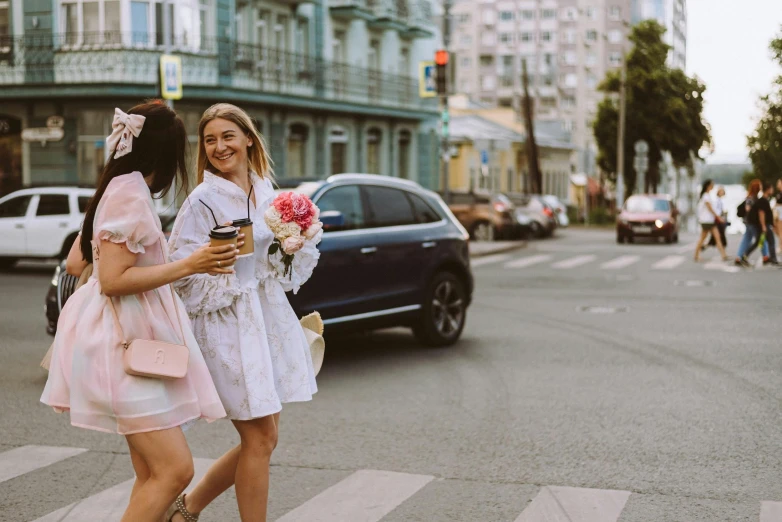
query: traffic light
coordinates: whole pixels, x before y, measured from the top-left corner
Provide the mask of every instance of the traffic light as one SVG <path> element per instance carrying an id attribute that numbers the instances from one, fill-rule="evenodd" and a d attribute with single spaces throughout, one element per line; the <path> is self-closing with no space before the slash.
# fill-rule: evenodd
<path id="1" fill-rule="evenodd" d="M 448 51 L 444 50 L 439 50 L 435 52 L 436 75 L 436 88 L 438 96 L 448 96 L 448 77 L 449 73 L 448 69 L 449 55 Z"/>

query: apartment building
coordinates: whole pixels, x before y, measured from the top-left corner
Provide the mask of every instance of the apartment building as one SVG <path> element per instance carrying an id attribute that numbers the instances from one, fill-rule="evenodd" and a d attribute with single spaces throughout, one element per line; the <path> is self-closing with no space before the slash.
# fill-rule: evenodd
<path id="1" fill-rule="evenodd" d="M 436 45 L 430 0 L 0 0 L 0 172 L 2 193 L 30 184 L 94 183 L 105 162 L 105 138 L 110 132 L 114 107 L 127 108 L 146 98 L 159 96 L 159 59 L 164 49 L 165 33 L 171 34 L 171 54 L 182 57 L 184 97 L 174 103 L 195 145 L 199 117 L 211 103 L 230 102 L 242 106 L 254 119 L 268 143 L 278 178 L 322 178 L 339 172 L 366 172 L 412 179 L 437 189 L 439 179 L 437 100 L 419 98 L 417 74 L 419 61 L 432 58 Z M 52 139 L 40 141 L 24 130 L 35 129 Z M 57 125 L 61 132 L 46 131 L 47 125 Z"/>
<path id="2" fill-rule="evenodd" d="M 665 40 L 671 47 L 668 60 L 671 67 L 686 70 L 687 30 L 687 19 L 686 0 L 634 0 L 632 17 L 633 23 L 648 19 L 655 19 L 666 28 Z"/>

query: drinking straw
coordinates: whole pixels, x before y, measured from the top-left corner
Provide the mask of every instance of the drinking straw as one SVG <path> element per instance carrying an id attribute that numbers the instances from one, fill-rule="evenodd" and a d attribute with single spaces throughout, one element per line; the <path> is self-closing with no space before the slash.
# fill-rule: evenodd
<path id="1" fill-rule="evenodd" d="M 250 199 L 253 193 L 254 186 L 251 186 L 251 188 L 248 195 L 247 202 L 247 215 L 248 221 L 250 218 Z"/>
<path id="2" fill-rule="evenodd" d="M 213 211 L 206 203 L 199 199 L 199 200 L 202 204 L 208 208 L 212 215 L 215 223 L 215 227 L 217 227 L 219 226 L 217 222 L 216 217 Z"/>

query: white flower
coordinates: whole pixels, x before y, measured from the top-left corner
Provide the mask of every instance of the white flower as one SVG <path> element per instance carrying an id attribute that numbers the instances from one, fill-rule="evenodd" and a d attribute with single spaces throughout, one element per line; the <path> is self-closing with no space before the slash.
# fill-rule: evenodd
<path id="1" fill-rule="evenodd" d="M 304 233 L 305 237 L 309 240 L 313 239 L 320 230 L 322 230 L 322 222 L 317 221 L 310 226 Z"/>
<path id="2" fill-rule="evenodd" d="M 264 215 L 264 219 L 266 223 L 269 227 L 272 232 L 276 235 L 282 224 L 281 216 L 274 206 L 270 206 L 267 210 Z"/>
<path id="3" fill-rule="evenodd" d="M 288 223 L 281 223 L 278 228 L 274 232 L 276 238 L 282 241 L 289 237 L 299 236 L 301 232 L 299 225 L 294 222 L 290 222 Z"/>

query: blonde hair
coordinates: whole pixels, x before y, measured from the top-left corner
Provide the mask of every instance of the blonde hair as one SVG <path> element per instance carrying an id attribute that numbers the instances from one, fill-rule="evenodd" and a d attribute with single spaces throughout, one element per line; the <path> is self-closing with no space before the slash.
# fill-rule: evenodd
<path id="1" fill-rule="evenodd" d="M 262 178 L 273 178 L 272 162 L 265 143 L 261 135 L 256 128 L 248 114 L 240 108 L 234 105 L 226 103 L 218 103 L 208 108 L 204 113 L 199 123 L 198 134 L 197 179 L 198 184 L 203 183 L 204 173 L 207 170 L 218 175 L 220 171 L 210 163 L 206 151 L 203 137 L 205 126 L 210 122 L 216 119 L 224 119 L 237 125 L 248 137 L 253 142 L 254 146 L 248 148 L 248 161 L 250 169 Z"/>

